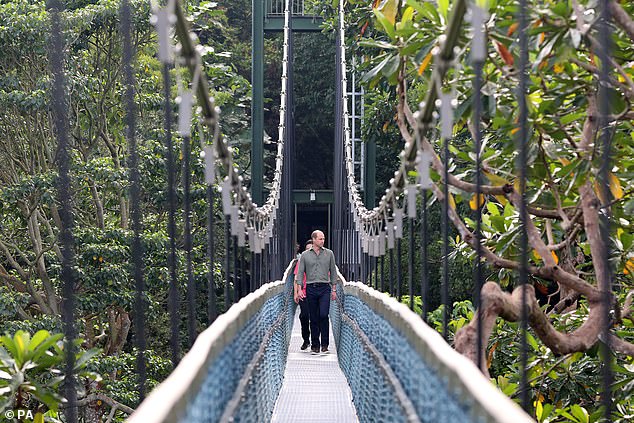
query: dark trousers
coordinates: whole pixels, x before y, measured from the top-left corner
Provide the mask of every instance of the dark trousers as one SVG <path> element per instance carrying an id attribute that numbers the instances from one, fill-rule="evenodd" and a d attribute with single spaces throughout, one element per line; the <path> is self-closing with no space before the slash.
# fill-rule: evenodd
<path id="1" fill-rule="evenodd" d="M 311 344 L 312 348 L 324 347 L 328 347 L 329 343 L 329 322 L 328 318 L 329 314 L 331 294 L 331 286 L 327 283 L 320 283 L 318 284 L 307 284 L 307 296 L 310 320 Z"/>
<path id="2" fill-rule="evenodd" d="M 300 313 L 299 317 L 301 325 L 301 330 L 303 341 L 310 344 L 310 338 L 309 315 L 309 308 L 307 299 L 303 299 L 299 301 Z"/>

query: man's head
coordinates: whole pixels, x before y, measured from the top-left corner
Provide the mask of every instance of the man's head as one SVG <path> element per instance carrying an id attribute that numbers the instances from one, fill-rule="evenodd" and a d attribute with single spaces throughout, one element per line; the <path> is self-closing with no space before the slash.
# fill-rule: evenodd
<path id="1" fill-rule="evenodd" d="M 319 230 L 316 230 L 312 232 L 311 237 L 314 247 L 315 246 L 318 248 L 322 248 L 324 244 L 325 240 L 325 236 L 323 232 Z"/>
<path id="2" fill-rule="evenodd" d="M 313 243 L 312 239 L 310 239 L 306 241 L 305 246 L 305 250 L 310 250 L 308 249 L 312 248 Z"/>

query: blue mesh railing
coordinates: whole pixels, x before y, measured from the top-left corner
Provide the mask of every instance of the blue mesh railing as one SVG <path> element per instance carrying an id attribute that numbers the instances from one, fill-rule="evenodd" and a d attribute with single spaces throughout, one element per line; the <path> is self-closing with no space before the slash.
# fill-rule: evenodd
<path id="1" fill-rule="evenodd" d="M 341 368 L 348 379 L 359 421 L 424 422 L 505 422 L 519 423 L 532 421 L 517 405 L 495 388 L 470 361 L 452 349 L 437 332 L 429 327 L 404 304 L 361 283 L 338 284 L 338 300 L 331 303 L 330 315 Z M 242 299 L 198 337 L 192 348 L 169 378 L 153 391 L 130 418 L 128 422 L 216 422 L 221 421 L 252 422 L 269 421 L 283 381 L 295 308 L 292 298 L 292 265 L 286 269 L 283 281 L 269 283 Z"/>
<path id="2" fill-rule="evenodd" d="M 269 421 L 281 386 L 285 368 L 295 308 L 295 304 L 292 300 L 292 265 L 286 269 L 283 281 L 268 283 L 242 299 L 214 322 L 209 328 L 199 335 L 191 350 L 186 354 L 172 374 L 144 401 L 128 421 L 133 423 L 162 422 L 210 422 L 225 421 L 246 422 Z"/>
<path id="3" fill-rule="evenodd" d="M 340 365 L 350 384 L 359 421 L 428 422 L 529 422 L 533 421 L 521 408 L 496 388 L 477 368 L 472 362 L 451 348 L 436 331 L 425 324 L 420 317 L 396 300 L 361 283 L 353 282 L 338 286 L 340 301 L 331 303 L 331 319 L 337 345 Z"/>

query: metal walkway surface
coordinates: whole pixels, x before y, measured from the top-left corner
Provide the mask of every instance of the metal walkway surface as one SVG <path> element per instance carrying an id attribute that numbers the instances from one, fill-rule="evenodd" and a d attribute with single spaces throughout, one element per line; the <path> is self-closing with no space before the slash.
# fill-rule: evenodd
<path id="1" fill-rule="evenodd" d="M 355 408 L 352 399 L 352 394 L 346 378 L 339 366 L 332 329 L 330 328 L 331 339 L 330 352 L 326 354 L 311 355 L 309 348 L 305 351 L 300 350 L 302 341 L 298 307 L 294 320 L 288 357 L 282 386 L 270 421 L 276 423 L 289 422 L 298 423 L 305 422 L 340 422 L 345 423 L 358 421 Z"/>

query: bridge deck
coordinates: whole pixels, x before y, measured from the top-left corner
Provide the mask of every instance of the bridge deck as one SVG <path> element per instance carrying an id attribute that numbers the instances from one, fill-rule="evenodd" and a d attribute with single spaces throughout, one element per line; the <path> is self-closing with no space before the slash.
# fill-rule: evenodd
<path id="1" fill-rule="evenodd" d="M 326 354 L 312 355 L 309 348 L 305 351 L 300 350 L 302 341 L 298 307 L 294 321 L 287 363 L 282 387 L 274 409 L 271 421 L 275 423 L 288 422 L 358 422 L 355 408 L 352 402 L 352 393 L 345 377 L 339 366 L 331 328 L 331 341 L 330 352 Z"/>

